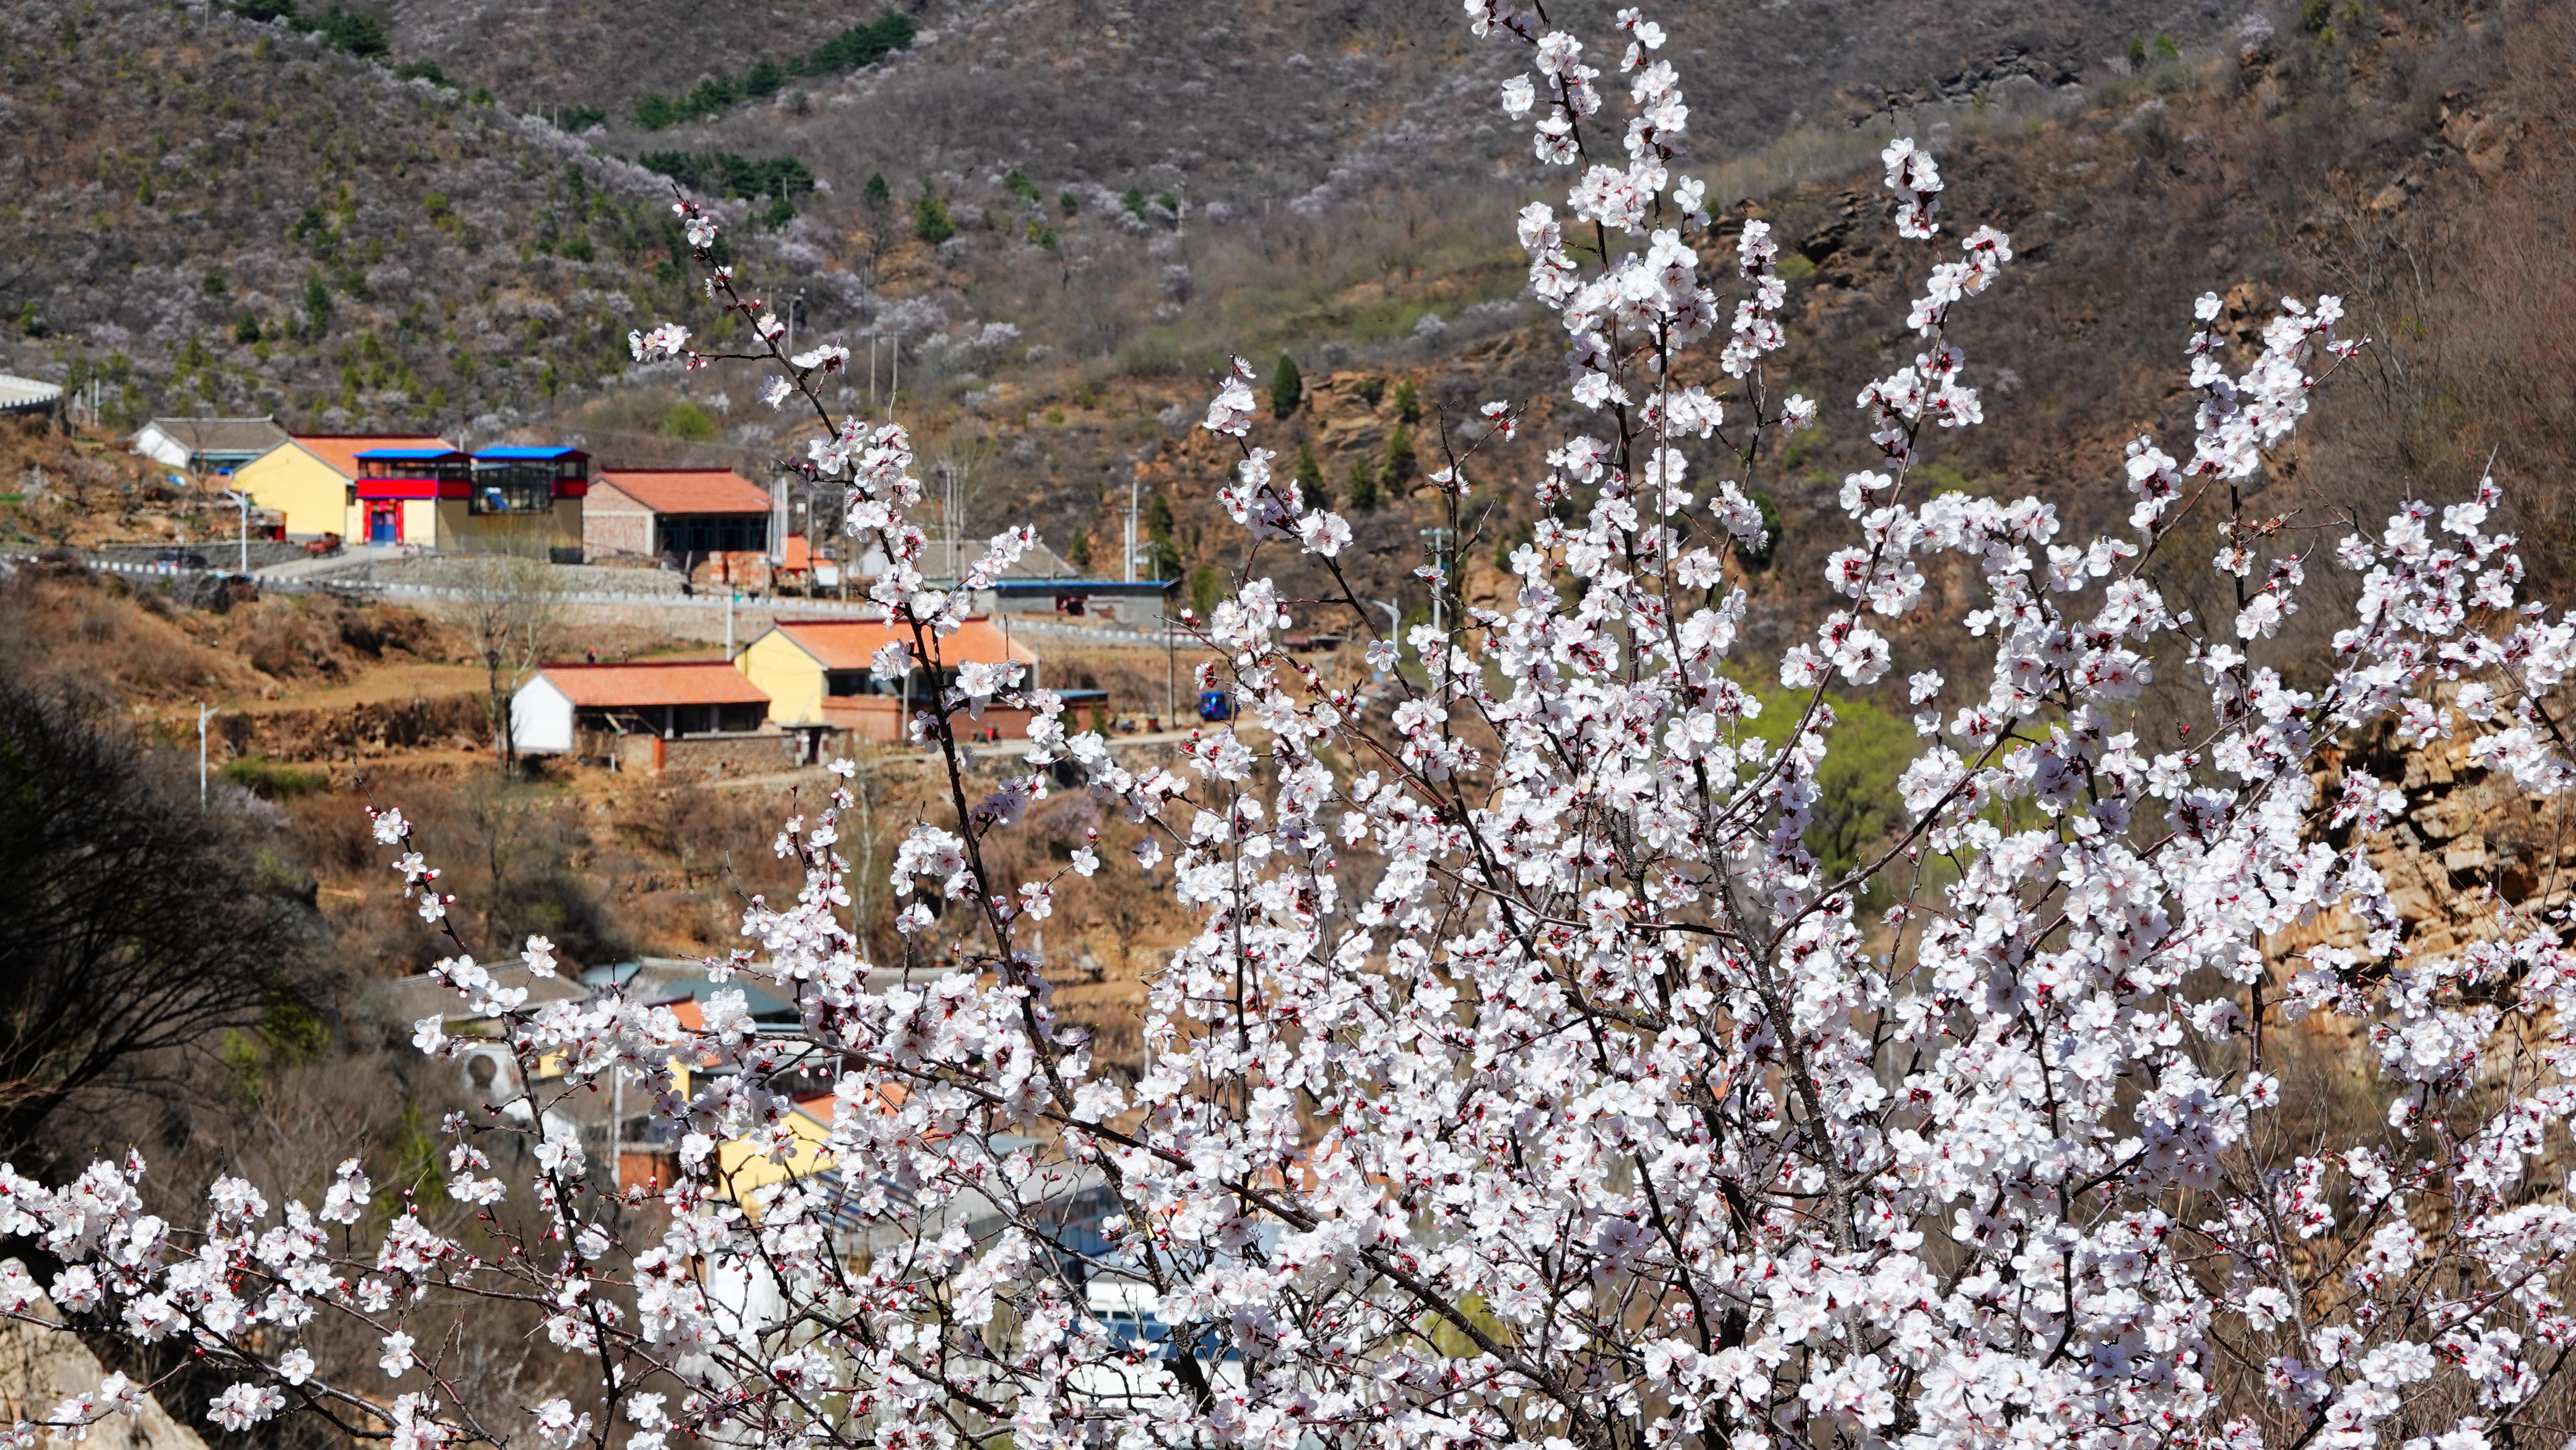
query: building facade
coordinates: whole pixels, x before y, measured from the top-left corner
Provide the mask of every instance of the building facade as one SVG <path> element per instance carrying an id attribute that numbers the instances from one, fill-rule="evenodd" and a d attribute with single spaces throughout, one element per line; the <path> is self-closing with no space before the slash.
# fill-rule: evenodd
<path id="1" fill-rule="evenodd" d="M 330 534 L 361 538 L 360 525 L 354 521 L 357 485 L 363 470 L 358 455 L 369 452 L 408 451 L 446 455 L 457 451 L 446 439 L 427 435 L 361 435 L 296 434 L 234 470 L 233 485 L 260 506 L 282 513 L 289 538 L 315 539 Z"/>
<path id="2" fill-rule="evenodd" d="M 773 498 L 770 491 L 730 470 L 661 470 L 620 469 L 603 472 L 594 482 L 584 515 L 584 544 L 591 557 L 665 557 L 689 568 L 713 554 L 766 553 L 772 544 Z"/>
<path id="3" fill-rule="evenodd" d="M 132 451 L 172 469 L 200 476 L 229 474 L 289 440 L 289 434 L 271 417 L 254 418 L 155 418 L 131 439 Z"/>

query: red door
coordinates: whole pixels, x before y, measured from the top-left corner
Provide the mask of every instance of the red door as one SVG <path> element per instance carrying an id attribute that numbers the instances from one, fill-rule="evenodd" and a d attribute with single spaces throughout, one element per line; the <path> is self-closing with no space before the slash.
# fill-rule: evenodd
<path id="1" fill-rule="evenodd" d="M 367 541 L 371 544 L 390 544 L 401 542 L 401 507 L 398 501 L 369 502 L 368 509 Z"/>

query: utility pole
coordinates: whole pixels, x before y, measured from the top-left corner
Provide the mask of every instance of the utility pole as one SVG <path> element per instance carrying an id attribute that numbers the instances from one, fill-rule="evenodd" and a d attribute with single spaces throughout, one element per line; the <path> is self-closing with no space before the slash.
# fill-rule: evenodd
<path id="1" fill-rule="evenodd" d="M 731 660 L 734 653 L 735 629 L 735 607 L 740 591 L 728 582 L 726 596 L 725 630 L 724 647 L 727 659 Z"/>
<path id="2" fill-rule="evenodd" d="M 199 740 L 200 796 L 201 811 L 207 808 L 209 796 L 208 753 L 208 720 L 211 713 L 210 707 L 200 701 L 197 728 Z"/>
<path id="3" fill-rule="evenodd" d="M 1169 611 L 1169 601 L 1165 600 L 1163 616 L 1166 637 L 1167 659 L 1167 698 L 1165 718 L 1167 729 L 1178 729 L 1176 685 L 1176 638 L 1174 621 Z"/>
<path id="4" fill-rule="evenodd" d="M 223 496 L 237 503 L 240 511 L 240 539 L 239 572 L 246 576 L 248 572 L 247 553 L 247 516 L 251 501 L 242 492 L 227 489 L 223 492 Z"/>
<path id="5" fill-rule="evenodd" d="M 1448 588 L 1447 565 L 1447 552 L 1453 532 L 1448 527 L 1434 527 L 1420 531 L 1426 541 L 1432 568 L 1436 571 L 1432 583 L 1432 624 L 1436 634 L 1443 630 L 1445 596 Z"/>
<path id="6" fill-rule="evenodd" d="M 1125 582 L 1132 583 L 1137 580 L 1136 561 L 1138 543 L 1137 534 L 1138 506 L 1138 482 L 1131 472 L 1129 504 L 1125 520 Z"/>

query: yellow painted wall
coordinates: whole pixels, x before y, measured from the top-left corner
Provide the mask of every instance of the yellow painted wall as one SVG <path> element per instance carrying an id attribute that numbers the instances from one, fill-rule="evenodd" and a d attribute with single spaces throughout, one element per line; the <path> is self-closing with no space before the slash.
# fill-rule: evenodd
<path id="1" fill-rule="evenodd" d="M 350 485 L 334 468 L 290 441 L 235 470 L 232 484 L 250 497 L 256 505 L 282 511 L 289 535 L 312 537 L 345 530 L 348 514 L 347 498 Z"/>
<path id="2" fill-rule="evenodd" d="M 825 673 L 819 662 L 790 639 L 785 632 L 774 629 L 758 638 L 736 657 L 735 664 L 749 680 L 769 694 L 771 702 L 767 720 L 774 725 L 823 724 L 822 703 L 825 691 Z"/>
<path id="3" fill-rule="evenodd" d="M 720 1188 L 738 1203 L 745 1202 L 755 1190 L 792 1179 L 805 1177 L 835 1167 L 834 1161 L 821 1150 L 828 1135 L 828 1125 L 802 1109 L 790 1109 L 781 1126 L 797 1141 L 795 1151 L 785 1163 L 774 1162 L 746 1138 L 720 1143 L 717 1152 Z"/>

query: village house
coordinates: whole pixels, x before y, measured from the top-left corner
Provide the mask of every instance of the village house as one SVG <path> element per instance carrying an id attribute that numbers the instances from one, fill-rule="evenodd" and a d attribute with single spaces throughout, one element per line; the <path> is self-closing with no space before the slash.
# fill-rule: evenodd
<path id="1" fill-rule="evenodd" d="M 286 438 L 255 458 L 235 466 L 232 486 L 249 496 L 255 504 L 282 514 L 289 538 L 315 539 L 330 533 L 350 537 L 357 483 L 363 471 L 357 455 L 372 451 L 417 451 L 454 454 L 454 445 L 442 438 L 426 435 L 296 434 Z"/>
<path id="2" fill-rule="evenodd" d="M 614 469 L 596 477 L 584 516 L 583 542 L 591 557 L 668 557 L 686 567 L 713 554 L 765 554 L 771 545 L 774 504 L 770 491 L 730 470 Z"/>
<path id="3" fill-rule="evenodd" d="M 958 665 L 1016 660 L 1028 667 L 1022 682 L 1035 682 L 1038 653 L 989 620 L 978 616 L 938 642 L 939 669 L 917 663 L 908 679 L 890 683 L 876 679 L 873 669 L 876 652 L 890 642 L 910 643 L 911 633 L 876 619 L 780 622 L 752 640 L 734 662 L 768 697 L 771 725 L 813 735 L 845 734 L 852 740 L 883 744 L 902 743 L 909 713 L 955 682 Z M 999 738 L 1025 738 L 1029 711 L 987 708 L 971 728 L 998 732 Z"/>
<path id="4" fill-rule="evenodd" d="M 722 775 L 789 768 L 799 741 L 767 725 L 771 702 L 766 691 L 729 663 L 706 660 L 617 664 L 549 664 L 538 671 L 512 696 L 511 738 L 521 754 L 562 756 L 624 770 Z"/>
<path id="5" fill-rule="evenodd" d="M 557 446 L 494 446 L 469 454 L 433 436 L 295 435 L 234 472 L 234 484 L 259 505 L 283 512 L 289 537 L 336 535 L 378 545 L 408 544 L 446 552 L 519 554 L 562 562 L 581 561 L 583 500 L 589 489 L 591 457 L 581 450 Z"/>
<path id="6" fill-rule="evenodd" d="M 132 451 L 170 468 L 201 478 L 231 473 L 290 439 L 288 434 L 272 417 L 254 418 L 154 418 L 131 439 Z"/>

